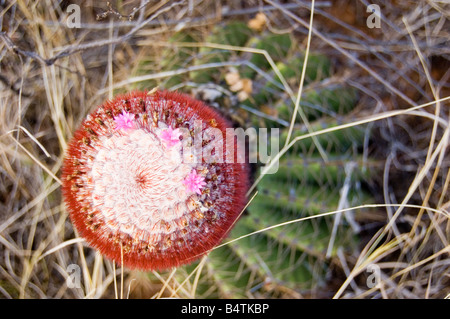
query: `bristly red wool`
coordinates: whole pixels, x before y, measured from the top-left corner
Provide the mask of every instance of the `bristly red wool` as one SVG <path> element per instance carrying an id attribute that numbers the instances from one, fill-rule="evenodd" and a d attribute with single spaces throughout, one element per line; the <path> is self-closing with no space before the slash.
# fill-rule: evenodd
<path id="1" fill-rule="evenodd" d="M 85 119 L 70 141 L 62 169 L 63 194 L 71 219 L 77 231 L 93 247 L 120 265 L 123 256 L 123 263 L 126 267 L 147 270 L 162 270 L 192 262 L 207 253 L 224 239 L 245 206 L 248 187 L 248 168 L 246 163 L 225 163 L 226 148 L 236 148 L 236 143 L 224 145 L 223 163 L 201 163 L 183 166 L 174 173 L 165 174 L 172 164 L 152 162 L 152 150 L 148 150 L 145 143 L 158 146 L 158 131 L 163 127 L 188 129 L 193 134 L 194 121 L 202 120 L 202 133 L 209 128 L 219 128 L 225 138 L 226 128 L 232 127 L 220 114 L 202 102 L 176 92 L 158 91 L 151 94 L 144 92 L 133 92 L 118 96 L 100 106 Z M 121 114 L 134 115 L 136 128 L 117 128 L 114 121 Z M 184 190 L 183 177 L 190 175 L 202 180 L 197 187 L 202 187 L 201 191 Z M 171 159 L 165 152 L 176 152 L 176 147 L 166 148 L 162 146 L 153 153 Z M 120 176 L 124 176 L 124 193 L 120 193 Z M 164 193 L 171 188 L 178 194 Z M 121 156 L 132 164 L 120 162 Z M 133 188 L 134 179 L 139 187 Z M 161 209 L 154 206 L 161 202 Z M 120 145 L 125 140 L 127 145 Z"/>

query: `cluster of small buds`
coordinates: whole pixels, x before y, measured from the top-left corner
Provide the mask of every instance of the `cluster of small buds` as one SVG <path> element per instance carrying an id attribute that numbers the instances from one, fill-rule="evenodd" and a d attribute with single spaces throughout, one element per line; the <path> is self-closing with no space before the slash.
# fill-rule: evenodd
<path id="1" fill-rule="evenodd" d="M 194 192 L 200 195 L 201 193 L 201 189 L 206 185 L 205 178 L 197 173 L 194 169 L 186 178 L 184 182 L 189 192 Z"/>
<path id="2" fill-rule="evenodd" d="M 115 125 L 116 123 L 116 128 L 117 130 L 122 129 L 127 130 L 125 129 L 130 129 L 134 128 L 134 116 L 131 114 L 125 111 L 123 111 L 123 113 L 115 117 L 114 116 Z"/>
<path id="3" fill-rule="evenodd" d="M 181 133 L 179 129 L 175 129 L 175 130 L 170 127 L 164 130 L 163 130 L 160 136 L 161 138 L 164 142 L 166 147 L 169 149 L 176 145 L 180 144 L 180 137 Z"/>
<path id="4" fill-rule="evenodd" d="M 248 188 L 248 169 L 245 163 L 230 163 L 223 161 L 185 161 L 182 144 L 192 144 L 193 139 L 209 136 L 205 133 L 213 127 L 225 133 L 229 125 L 223 117 L 202 102 L 175 92 L 133 92 L 119 96 L 101 105 L 85 119 L 69 144 L 62 170 L 63 194 L 74 226 L 90 245 L 97 249 L 107 257 L 130 268 L 157 270 L 174 267 L 191 262 L 206 254 L 225 237 L 245 206 L 245 194 Z M 227 148 L 235 148 L 235 144 L 224 141 L 225 155 Z M 207 139 L 200 144 L 206 148 L 211 141 Z M 200 130 L 194 130 L 195 123 L 201 122 Z"/>

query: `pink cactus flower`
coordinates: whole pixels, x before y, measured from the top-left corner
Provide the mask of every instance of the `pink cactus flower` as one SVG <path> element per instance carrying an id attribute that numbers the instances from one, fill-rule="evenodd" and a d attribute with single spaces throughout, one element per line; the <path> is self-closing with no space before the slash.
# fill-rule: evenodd
<path id="1" fill-rule="evenodd" d="M 129 113 L 125 111 L 123 111 L 122 114 L 118 115 L 119 116 L 114 117 L 114 119 L 116 126 L 116 130 L 123 129 L 125 130 L 128 129 L 134 128 L 134 114 Z"/>
<path id="2" fill-rule="evenodd" d="M 174 131 L 171 127 L 169 127 L 163 131 L 162 132 L 160 137 L 165 143 L 166 147 L 170 149 L 171 148 L 179 143 L 180 143 L 180 139 L 181 133 L 179 129 L 175 129 Z"/>
<path id="3" fill-rule="evenodd" d="M 188 191 L 194 192 L 198 194 L 201 194 L 201 189 L 206 185 L 205 178 L 197 173 L 194 169 L 186 178 L 184 181 L 184 183 Z"/>

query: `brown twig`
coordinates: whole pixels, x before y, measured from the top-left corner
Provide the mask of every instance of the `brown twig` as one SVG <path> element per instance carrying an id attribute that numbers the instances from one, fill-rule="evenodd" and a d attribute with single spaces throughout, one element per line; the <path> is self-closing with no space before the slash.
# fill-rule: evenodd
<path id="1" fill-rule="evenodd" d="M 110 2 L 107 2 L 107 4 L 108 10 L 102 13 L 97 15 L 96 19 L 99 20 L 105 19 L 107 17 L 111 14 L 112 14 L 118 17 L 119 19 L 124 20 L 132 21 L 134 18 L 135 14 L 147 5 L 150 1 L 148 0 L 143 0 L 140 6 L 138 7 L 133 8 L 131 13 L 127 15 L 123 15 L 119 13 L 119 12 L 112 8 Z"/>

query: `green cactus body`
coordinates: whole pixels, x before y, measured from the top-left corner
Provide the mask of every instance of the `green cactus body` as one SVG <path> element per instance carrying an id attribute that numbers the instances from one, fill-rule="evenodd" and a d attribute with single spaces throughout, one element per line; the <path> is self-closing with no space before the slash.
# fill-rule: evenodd
<path id="1" fill-rule="evenodd" d="M 225 44 L 232 46 L 240 47 L 245 45 L 251 35 L 251 31 L 244 22 L 235 21 L 222 26 L 217 26 L 213 29 L 211 34 L 207 36 L 204 42 L 210 43 Z M 211 63 L 223 62 L 231 59 L 233 51 L 217 49 L 208 47 L 201 47 L 198 53 L 198 56 L 195 62 L 196 65 Z M 213 81 L 219 81 L 221 77 L 221 72 L 213 72 L 210 70 L 202 70 L 190 72 L 190 80 L 197 83 L 207 83 Z"/>
<path id="2" fill-rule="evenodd" d="M 289 51 L 293 46 L 293 40 L 289 34 L 275 34 L 268 33 L 251 38 L 247 44 L 248 47 L 253 48 L 258 50 L 262 50 L 266 51 L 269 55 L 275 62 L 279 62 L 283 60 L 287 55 Z M 248 58 L 250 63 L 254 65 L 260 69 L 266 71 L 270 69 L 270 63 L 263 54 L 257 53 L 251 53 Z M 256 71 L 249 68 L 242 71 L 244 77 L 251 78 L 255 77 Z"/>

